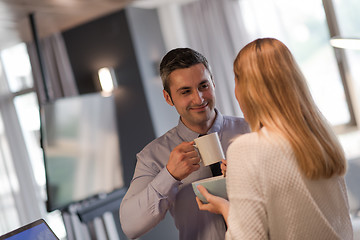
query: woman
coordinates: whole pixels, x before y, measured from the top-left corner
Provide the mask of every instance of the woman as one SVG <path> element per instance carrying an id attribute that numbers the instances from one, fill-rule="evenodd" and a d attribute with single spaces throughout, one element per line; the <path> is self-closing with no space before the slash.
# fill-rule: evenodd
<path id="1" fill-rule="evenodd" d="M 347 194 L 343 176 L 346 171 L 346 162 L 343 151 L 334 134 L 314 103 L 305 80 L 288 48 L 280 41 L 270 38 L 255 40 L 244 47 L 239 53 L 234 62 L 235 84 L 235 94 L 245 118 L 251 127 L 252 133 L 238 137 L 230 146 L 227 153 L 227 164 L 226 181 L 229 201 L 209 194 L 201 185 L 199 189 L 210 204 L 204 204 L 197 198 L 199 209 L 222 214 L 228 225 L 226 239 L 353 239 L 353 234 L 349 215 Z"/>

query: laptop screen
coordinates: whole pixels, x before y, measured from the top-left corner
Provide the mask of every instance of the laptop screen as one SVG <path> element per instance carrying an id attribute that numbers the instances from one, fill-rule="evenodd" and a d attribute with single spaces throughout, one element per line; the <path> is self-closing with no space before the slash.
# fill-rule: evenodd
<path id="1" fill-rule="evenodd" d="M 0 240 L 59 240 L 43 219 L 41 219 L 24 226 L 17 229 L 2 236 L 0 236 Z"/>

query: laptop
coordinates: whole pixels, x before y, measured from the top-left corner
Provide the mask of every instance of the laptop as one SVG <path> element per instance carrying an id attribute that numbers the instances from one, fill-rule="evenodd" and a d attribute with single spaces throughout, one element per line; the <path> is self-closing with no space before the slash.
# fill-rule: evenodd
<path id="1" fill-rule="evenodd" d="M 59 239 L 54 233 L 43 219 L 40 219 L 33 222 L 14 230 L 4 235 L 0 236 L 0 240 L 59 240 Z"/>

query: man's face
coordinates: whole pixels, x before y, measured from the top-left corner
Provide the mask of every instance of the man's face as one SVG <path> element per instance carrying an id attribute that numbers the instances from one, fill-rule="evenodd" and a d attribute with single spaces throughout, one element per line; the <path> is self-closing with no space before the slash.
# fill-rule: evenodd
<path id="1" fill-rule="evenodd" d="M 216 116 L 214 109 L 215 105 L 215 87 L 211 78 L 210 74 L 203 64 L 199 63 L 188 68 L 174 70 L 169 76 L 170 80 L 170 90 L 171 96 L 164 90 L 164 96 L 168 104 L 175 107 L 180 116 L 183 123 L 189 128 L 195 131 L 199 129 L 210 128 Z"/>

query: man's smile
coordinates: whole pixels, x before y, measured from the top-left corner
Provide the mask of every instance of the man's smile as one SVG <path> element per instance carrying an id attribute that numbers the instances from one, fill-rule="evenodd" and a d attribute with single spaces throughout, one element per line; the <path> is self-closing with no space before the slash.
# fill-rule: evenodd
<path id="1" fill-rule="evenodd" d="M 208 106 L 208 102 L 204 102 L 203 104 L 199 105 L 192 106 L 188 107 L 188 110 L 196 111 L 201 112 L 199 111 L 204 111 Z"/>

